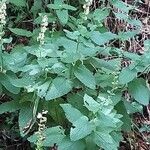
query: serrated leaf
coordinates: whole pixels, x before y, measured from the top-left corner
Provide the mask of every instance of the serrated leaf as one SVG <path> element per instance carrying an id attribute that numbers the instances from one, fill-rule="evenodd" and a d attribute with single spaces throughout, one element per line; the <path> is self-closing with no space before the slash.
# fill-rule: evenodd
<path id="1" fill-rule="evenodd" d="M 121 12 L 117 12 L 116 14 L 114 11 L 115 16 L 119 19 L 121 20 L 125 20 L 125 22 L 128 18 L 128 15 Z"/>
<path id="2" fill-rule="evenodd" d="M 9 0 L 9 2 L 17 6 L 25 7 L 26 5 L 26 0 Z"/>
<path id="3" fill-rule="evenodd" d="M 24 78 L 16 79 L 9 78 L 11 84 L 16 87 L 21 87 L 19 88 L 23 87 L 28 86 L 33 84 L 33 80 L 32 79 L 27 77 L 22 77 Z"/>
<path id="4" fill-rule="evenodd" d="M 122 114 L 122 118 L 120 119 L 123 123 L 122 128 L 124 131 L 131 131 L 131 120 L 124 105 L 123 101 L 120 101 L 115 107 L 115 108 L 119 114 Z"/>
<path id="5" fill-rule="evenodd" d="M 127 40 L 135 36 L 135 35 L 139 33 L 139 31 L 135 31 L 137 30 L 133 31 L 121 32 L 118 33 L 118 38 L 123 41 Z"/>
<path id="6" fill-rule="evenodd" d="M 77 109 L 84 114 L 87 114 L 88 112 L 88 111 L 84 105 L 83 95 L 84 97 L 84 95 L 79 92 L 80 93 L 76 93 L 68 95 L 67 99 L 68 103 L 72 105 L 73 107 Z"/>
<path id="7" fill-rule="evenodd" d="M 47 100 L 51 100 L 62 96 L 66 94 L 71 91 L 72 87 L 72 85 L 71 81 L 63 77 L 56 77 L 52 82 L 50 87 L 47 92 L 45 99 Z"/>
<path id="8" fill-rule="evenodd" d="M 7 112 L 12 113 L 10 112 L 14 112 L 20 109 L 20 105 L 19 105 L 18 101 L 14 100 L 7 102 L 1 104 L 0 107 L 0 114 L 6 113 Z"/>
<path id="9" fill-rule="evenodd" d="M 143 109 L 143 106 L 140 104 L 136 102 L 131 102 L 133 103 L 126 101 L 124 101 L 124 104 L 128 113 L 131 114 L 138 112 L 142 113 Z"/>
<path id="10" fill-rule="evenodd" d="M 78 43 L 65 37 L 60 37 L 57 41 L 58 46 L 63 46 L 64 47 L 66 52 L 71 53 L 75 53 L 77 49 L 78 45 Z"/>
<path id="11" fill-rule="evenodd" d="M 49 80 L 40 85 L 38 85 L 36 89 L 37 89 L 37 95 L 42 98 L 46 96 L 47 92 L 48 89 L 51 83 L 51 79 L 49 79 Z"/>
<path id="12" fill-rule="evenodd" d="M 67 119 L 72 123 L 79 119 L 79 118 L 83 116 L 83 115 L 80 111 L 73 107 L 71 106 L 73 105 L 67 104 L 61 104 L 60 106 L 62 107 L 65 113 Z"/>
<path id="13" fill-rule="evenodd" d="M 81 57 L 82 56 L 78 53 L 66 52 L 64 52 L 62 56 L 60 57 L 62 57 L 61 60 L 62 62 L 69 63 L 73 63 L 80 59 Z"/>
<path id="14" fill-rule="evenodd" d="M 103 60 L 104 59 L 92 58 L 89 60 L 96 68 L 101 68 L 99 69 L 104 68 L 111 70 L 115 70 L 116 69 L 116 65 L 115 67 L 111 62 Z"/>
<path id="15" fill-rule="evenodd" d="M 33 35 L 32 32 L 28 31 L 28 30 L 17 28 L 9 28 L 10 31 L 17 35 L 22 36 L 31 37 Z"/>
<path id="16" fill-rule="evenodd" d="M 84 97 L 84 104 L 88 110 L 89 110 L 95 113 L 100 109 L 100 104 L 97 102 L 91 97 L 89 95 L 85 94 Z"/>
<path id="17" fill-rule="evenodd" d="M 62 9 L 62 5 L 52 4 L 48 4 L 47 7 L 51 9 L 56 9 L 57 10 L 58 9 Z"/>
<path id="18" fill-rule="evenodd" d="M 107 114 L 106 112 L 105 114 L 99 111 L 97 121 L 97 126 L 101 129 L 99 130 L 103 130 L 101 131 L 105 130 L 103 131 L 107 130 L 107 132 L 112 132 L 114 130 L 119 130 L 121 127 L 123 123 L 122 122 L 121 120 L 120 122 L 120 118 L 123 116 L 119 115 L 118 117 L 116 113 L 116 115 L 112 113 Z"/>
<path id="19" fill-rule="evenodd" d="M 22 48 L 23 47 L 17 47 L 19 48 L 14 48 L 10 54 L 7 53 L 3 54 L 3 63 L 7 70 L 10 70 L 16 73 L 16 72 L 20 71 L 20 70 L 25 64 L 27 58 L 27 54 L 25 52 Z"/>
<path id="20" fill-rule="evenodd" d="M 76 141 L 85 137 L 91 133 L 93 129 L 94 129 L 92 124 L 91 124 L 86 116 L 83 116 L 79 118 L 79 119 L 74 122 L 73 121 L 73 126 L 75 127 L 72 127 L 70 133 L 70 137 L 72 141 Z"/>
<path id="21" fill-rule="evenodd" d="M 44 103 L 45 107 L 44 106 L 45 110 L 47 110 L 49 115 L 52 117 L 55 122 L 56 123 L 63 126 L 66 125 L 66 121 L 65 123 L 66 119 L 65 115 L 63 111 L 63 110 L 60 105 L 61 104 L 65 101 L 64 100 L 60 98 L 61 99 L 59 99 L 56 101 L 48 101 Z"/>
<path id="22" fill-rule="evenodd" d="M 43 141 L 43 146 L 48 146 L 46 147 L 54 146 L 55 142 L 58 146 L 60 142 L 61 143 L 64 138 L 65 138 L 64 131 L 62 128 L 63 127 L 57 126 L 55 127 L 53 127 L 45 129 L 45 132 L 44 130 L 43 134 L 45 137 L 45 139 Z M 29 141 L 35 144 L 36 144 L 38 138 L 38 134 L 34 134 L 28 138 Z"/>
<path id="23" fill-rule="evenodd" d="M 139 61 L 140 60 L 140 56 L 138 54 L 125 51 L 122 51 L 124 57 L 131 59 L 135 61 Z"/>
<path id="24" fill-rule="evenodd" d="M 106 150 L 117 150 L 119 146 L 119 142 L 118 145 L 116 143 L 109 133 L 106 132 L 108 131 L 104 132 L 106 131 L 101 132 L 97 131 L 94 133 L 94 140 L 97 145 L 105 149 Z"/>
<path id="25" fill-rule="evenodd" d="M 0 81 L 3 86 L 10 92 L 14 94 L 18 94 L 20 92 L 20 88 L 16 87 L 13 85 L 11 83 L 9 78 L 6 74 L 0 73 Z"/>
<path id="26" fill-rule="evenodd" d="M 133 6 L 130 5 L 125 3 L 126 2 L 120 1 L 116 0 L 118 1 L 111 1 L 112 4 L 117 8 L 126 13 L 130 12 L 128 11 L 134 8 L 133 7 Z"/>
<path id="27" fill-rule="evenodd" d="M 70 5 L 66 4 L 62 4 L 62 8 L 65 9 L 74 11 L 78 10 L 76 8 Z"/>
<path id="28" fill-rule="evenodd" d="M 2 84 L 0 82 L 0 96 L 2 93 L 3 89 L 2 88 Z"/>
<path id="29" fill-rule="evenodd" d="M 65 10 L 63 9 L 61 10 L 56 10 L 56 13 L 58 18 L 62 24 L 63 25 L 67 24 L 69 18 L 68 11 L 69 10 Z"/>
<path id="30" fill-rule="evenodd" d="M 59 9 L 63 9 L 75 11 L 76 9 L 76 8 L 70 5 L 66 4 L 60 4 L 62 5 L 54 4 L 48 4 L 47 7 L 51 9 L 57 9 L 55 10 Z"/>
<path id="31" fill-rule="evenodd" d="M 123 68 L 119 75 L 119 82 L 122 84 L 126 84 L 131 81 L 135 78 L 136 78 L 137 74 L 137 71 L 135 70 L 130 70 L 128 66 L 127 68 Z"/>
<path id="32" fill-rule="evenodd" d="M 150 39 L 148 39 L 144 41 L 144 47 L 145 51 L 149 51 L 150 49 Z"/>
<path id="33" fill-rule="evenodd" d="M 74 68 L 74 75 L 86 86 L 92 89 L 95 89 L 96 87 L 96 83 L 95 78 L 92 73 L 92 72 L 89 71 L 84 65 L 80 65 L 79 67 Z"/>
<path id="34" fill-rule="evenodd" d="M 96 9 L 94 12 L 93 16 L 95 20 L 101 21 L 106 18 L 109 14 L 109 10 L 107 9 Z"/>
<path id="35" fill-rule="evenodd" d="M 150 104 L 149 103 L 150 97 L 150 92 L 147 86 L 146 85 L 145 80 L 140 78 L 138 79 L 133 80 L 130 84 L 129 82 L 129 92 L 134 99 L 141 104 L 146 105 Z"/>
<path id="36" fill-rule="evenodd" d="M 85 57 L 91 57 L 96 55 L 99 50 L 99 48 L 94 46 L 92 43 L 87 43 L 89 44 L 85 43 L 85 44 L 81 43 L 79 43 L 78 48 L 80 52 L 81 56 L 80 56 L 82 60 L 83 55 Z M 87 44 L 88 45 L 84 45 L 86 44 Z"/>
<path id="37" fill-rule="evenodd" d="M 34 0 L 34 3 L 31 8 L 31 12 L 35 13 L 39 10 L 41 9 L 42 5 L 42 1 L 40 0 Z"/>
<path id="38" fill-rule="evenodd" d="M 93 31 L 95 32 L 92 32 L 90 37 L 93 42 L 99 45 L 103 45 L 111 40 L 116 38 L 118 36 L 110 32 L 101 33 L 97 31 Z"/>
<path id="39" fill-rule="evenodd" d="M 93 138 L 93 134 L 87 137 L 86 138 L 86 147 L 87 149 L 85 150 L 98 150 L 97 147 L 97 146 L 94 142 Z"/>
<path id="40" fill-rule="evenodd" d="M 84 150 L 85 149 L 85 145 L 83 141 L 72 141 L 68 138 L 65 138 L 59 146 L 59 150 Z"/>
<path id="41" fill-rule="evenodd" d="M 19 113 L 19 122 L 18 120 L 19 124 L 20 134 L 23 136 L 26 134 L 23 132 L 26 127 L 28 128 L 28 125 L 30 128 L 30 124 L 32 120 L 33 114 L 33 108 L 29 105 L 31 104 L 24 104 L 26 105 L 22 105 L 22 106 Z"/>

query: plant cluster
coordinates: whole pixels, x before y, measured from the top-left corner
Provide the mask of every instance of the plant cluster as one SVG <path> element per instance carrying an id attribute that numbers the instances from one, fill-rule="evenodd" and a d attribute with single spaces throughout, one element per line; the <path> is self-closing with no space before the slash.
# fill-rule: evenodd
<path id="1" fill-rule="evenodd" d="M 136 0 L 133 6 L 120 0 L 73 0 L 34 0 L 30 1 L 22 0 L 1 0 L 0 5 L 0 93 L 11 97 L 11 101 L 0 104 L 0 114 L 18 111 L 18 122 L 20 135 L 27 138 L 30 142 L 36 145 L 38 150 L 45 149 L 57 145 L 58 150 L 98 150 L 101 148 L 107 150 L 117 150 L 120 142 L 124 139 L 120 131 L 130 131 L 133 127 L 131 117 L 133 113 L 137 112 L 142 113 L 142 105 L 146 107 L 149 103 L 150 95 L 148 74 L 150 65 L 150 41 L 145 33 L 146 38 L 143 41 L 141 48 L 145 51 L 141 53 L 130 52 L 128 47 L 132 48 L 132 43 L 143 31 L 143 24 L 141 20 L 133 17 L 136 10 L 137 12 Z M 125 24 L 125 27 L 117 27 L 116 21 L 120 25 Z M 39 114 L 42 110 L 46 110 L 47 113 Z M 37 119 L 37 113 L 40 122 L 40 127 Z M 46 120 L 43 120 L 43 114 L 46 115 Z"/>

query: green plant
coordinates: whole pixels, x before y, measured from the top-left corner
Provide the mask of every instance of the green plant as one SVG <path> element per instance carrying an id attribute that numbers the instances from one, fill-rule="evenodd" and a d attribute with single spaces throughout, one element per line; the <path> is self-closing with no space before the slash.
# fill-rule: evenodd
<path id="1" fill-rule="evenodd" d="M 36 115 L 43 110 L 48 110 L 47 119 L 47 128 L 42 131 L 45 137 L 42 141 L 38 142 L 39 137 L 36 133 L 27 138 L 31 142 L 37 144 L 37 142 L 41 143 L 45 148 L 52 146 L 56 143 L 59 150 L 92 150 L 97 150 L 100 148 L 107 150 L 115 150 L 119 147 L 119 143 L 122 139 L 121 131 L 131 131 L 131 119 L 129 115 L 135 112 L 139 111 L 139 105 L 148 105 L 150 96 L 147 80 L 142 78 L 141 75 L 148 73 L 150 64 L 149 60 L 150 52 L 150 41 L 145 39 L 144 46 L 146 52 L 142 55 L 125 51 L 124 43 L 128 42 L 138 34 L 138 30 L 142 28 L 141 20 L 132 20 L 130 13 L 136 8 L 119 0 L 107 1 L 109 2 L 101 1 L 103 4 L 91 10 L 92 1 L 69 1 L 55 0 L 50 3 L 47 1 L 38 0 L 33 2 L 33 5 L 29 12 L 32 16 L 34 27 L 26 29 L 21 26 L 17 27 L 14 26 L 6 28 L 12 33 L 15 40 L 20 37 L 27 37 L 29 41 L 27 46 L 21 43 L 15 45 L 9 54 L 2 45 L 15 42 L 10 39 L 4 39 L 1 45 L 0 58 L 0 65 L 1 69 L 0 76 L 0 92 L 11 96 L 12 101 L 7 102 L 0 105 L 0 114 L 7 112 L 12 112 L 19 110 L 18 122 L 21 136 L 29 136 L 32 129 L 37 129 L 36 122 Z M 133 26 L 134 30 L 130 31 L 119 30 L 114 32 L 108 28 L 105 22 L 110 14 L 112 14 L 121 21 L 125 21 L 127 25 Z M 10 1 L 9 5 L 14 5 L 28 10 L 31 5 L 29 1 L 20 0 Z M 131 97 L 131 102 L 127 102 L 123 94 L 127 89 Z M 126 59 L 131 63 L 122 69 L 122 61 Z M 4 30 L 2 23 L 1 33 Z M 40 12 L 39 17 L 37 12 Z"/>

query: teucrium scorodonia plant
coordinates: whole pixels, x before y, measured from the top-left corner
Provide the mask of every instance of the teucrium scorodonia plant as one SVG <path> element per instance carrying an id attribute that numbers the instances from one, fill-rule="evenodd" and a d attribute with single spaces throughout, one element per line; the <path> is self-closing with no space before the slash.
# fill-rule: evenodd
<path id="1" fill-rule="evenodd" d="M 10 53 L 5 52 L 2 44 L 11 42 L 11 40 L 2 38 L 3 28 L 5 24 L 5 19 L 6 13 L 4 7 L 5 1 L 0 2 L 0 6 L 3 7 L 0 11 L 1 24 L 0 29 L 1 33 L 0 38 L 1 42 L 0 59 L 0 92 L 11 96 L 13 100 L 0 105 L 0 114 L 7 112 L 13 112 L 19 109 L 19 128 L 21 136 L 27 136 L 29 141 L 39 146 L 48 147 L 57 145 L 59 150 L 87 150 L 91 147 L 95 150 L 102 148 L 106 150 L 117 150 L 119 143 L 122 139 L 121 130 L 130 130 L 130 125 L 131 121 L 129 115 L 129 111 L 123 96 L 124 91 L 129 90 L 133 101 L 138 105 L 142 104 L 146 106 L 149 102 L 150 95 L 146 80 L 138 78 L 138 73 L 146 70 L 150 64 L 148 56 L 149 50 L 143 55 L 139 55 L 123 51 L 123 42 L 135 36 L 140 26 L 140 20 L 131 23 L 131 19 L 128 15 L 130 10 L 135 8 L 128 6 L 123 2 L 117 0 L 108 2 L 108 7 L 104 5 L 97 7 L 93 7 L 94 1 L 71 1 L 55 0 L 49 4 L 39 0 L 39 4 L 35 1 L 30 11 L 34 26 L 28 29 L 12 26 L 8 28 L 14 37 L 26 37 L 28 40 L 28 44 L 19 44 L 14 46 Z M 120 31 L 117 33 L 112 32 L 106 25 L 106 18 L 112 13 L 118 19 L 123 20 L 128 24 L 132 24 L 136 30 L 125 32 Z M 36 125 L 36 117 L 37 113 L 43 110 L 48 110 L 47 128 L 45 128 L 41 131 L 44 136 L 43 140 L 36 134 L 29 134 L 32 129 L 37 130 Z M 8 3 L 18 7 L 26 8 L 26 3 L 15 1 Z M 131 60 L 130 64 L 122 69 L 122 62 L 124 58 Z M 117 40 L 122 44 L 119 48 L 114 45 Z M 146 50 L 150 46 L 149 41 L 145 41 L 145 46 Z M 130 124 L 126 129 L 125 125 L 126 123 Z M 132 107 L 132 102 L 128 104 Z M 121 11 L 116 12 L 117 8 Z M 37 12 L 40 11 L 40 16 Z"/>

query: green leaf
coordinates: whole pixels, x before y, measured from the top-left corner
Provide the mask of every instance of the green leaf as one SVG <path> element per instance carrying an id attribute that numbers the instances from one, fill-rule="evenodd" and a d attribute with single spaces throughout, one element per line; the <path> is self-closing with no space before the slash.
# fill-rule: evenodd
<path id="1" fill-rule="evenodd" d="M 149 103 L 150 96 L 150 92 L 147 86 L 146 85 L 145 80 L 140 78 L 138 79 L 133 80 L 130 84 L 129 82 L 129 92 L 134 99 L 141 104 L 146 105 L 150 104 Z"/>
<path id="2" fill-rule="evenodd" d="M 94 140 L 97 145 L 105 149 L 106 150 L 117 150 L 119 146 L 119 142 L 117 145 L 116 143 L 112 137 L 109 133 L 106 132 L 108 131 L 104 131 L 102 132 L 96 131 L 94 134 Z"/>
<path id="3" fill-rule="evenodd" d="M 71 141 L 76 141 L 85 137 L 91 133 L 93 129 L 94 129 L 92 124 L 89 122 L 87 117 L 85 116 L 80 117 L 79 119 L 74 122 L 73 121 L 73 126 L 75 126 L 71 128 L 70 135 Z"/>
<path id="4" fill-rule="evenodd" d="M 122 122 L 120 119 L 122 116 L 114 113 L 113 112 L 109 113 L 108 111 L 112 110 L 108 108 L 107 107 L 108 110 L 107 111 L 105 110 L 105 112 L 101 112 L 101 111 L 98 112 L 97 123 L 97 128 L 98 128 L 103 131 L 112 132 L 114 130 L 120 130 L 121 127 L 123 123 Z M 102 108 L 104 109 L 106 109 L 106 108 Z M 102 106 L 105 107 L 107 106 Z"/>
<path id="5" fill-rule="evenodd" d="M 29 75 L 33 77 L 33 76 L 38 74 L 39 72 L 39 75 L 41 71 L 41 67 L 37 64 L 31 64 L 29 65 L 25 65 L 24 67 L 20 68 L 20 71 L 28 73 Z"/>
<path id="6" fill-rule="evenodd" d="M 12 113 L 10 112 L 14 112 L 20 109 L 20 106 L 18 101 L 16 100 L 11 100 L 13 101 L 6 102 L 1 104 L 0 107 L 0 114 L 6 113 L 7 112 Z"/>
<path id="7" fill-rule="evenodd" d="M 60 143 L 59 147 L 58 145 L 59 149 L 60 150 L 85 150 L 85 145 L 83 141 L 72 141 L 68 138 L 66 138 L 61 142 L 63 143 Z"/>
<path id="8" fill-rule="evenodd" d="M 93 42 L 99 45 L 103 45 L 111 40 L 115 39 L 115 38 L 118 36 L 110 32 L 101 33 L 97 31 L 95 31 L 91 33 L 91 37 L 90 37 Z"/>
<path id="9" fill-rule="evenodd" d="M 115 16 L 119 19 L 121 20 L 125 20 L 125 22 L 128 18 L 128 15 L 120 12 L 115 13 L 114 11 Z"/>
<path id="10" fill-rule="evenodd" d="M 128 113 L 131 114 L 138 112 L 142 113 L 143 109 L 143 106 L 140 104 L 136 102 L 132 102 L 132 103 L 125 100 L 124 103 L 125 106 Z"/>
<path id="11" fill-rule="evenodd" d="M 64 103 L 64 100 L 60 98 L 58 100 L 54 101 L 47 101 L 42 105 L 44 105 L 44 109 L 48 111 L 48 114 L 52 117 L 55 122 L 56 123 L 62 126 L 65 126 L 66 124 L 66 118 L 62 108 L 60 105 L 60 104 Z"/>
<path id="12" fill-rule="evenodd" d="M 95 78 L 92 73 L 93 72 L 91 72 L 83 65 L 78 66 L 80 67 L 75 67 L 74 70 L 74 75 L 86 86 L 92 89 L 95 89 L 96 87 L 96 83 Z"/>
<path id="13" fill-rule="evenodd" d="M 0 84 L 0 95 L 1 95 L 3 91 L 1 82 Z"/>
<path id="14" fill-rule="evenodd" d="M 72 87 L 72 85 L 71 81 L 63 77 L 56 77 L 52 82 L 49 89 L 48 89 L 45 99 L 47 100 L 51 100 L 62 96 L 66 94 L 71 91 Z"/>
<path id="15" fill-rule="evenodd" d="M 33 55 L 35 55 L 41 59 L 47 56 L 53 57 L 53 55 L 55 55 L 54 57 L 57 57 L 57 54 L 55 54 L 56 50 L 57 50 L 57 46 L 53 45 L 55 44 L 47 43 L 49 44 L 45 44 L 39 47 L 39 45 L 25 46 L 24 49 L 29 53 Z"/>
<path id="16" fill-rule="evenodd" d="M 47 92 L 48 89 L 51 83 L 51 79 L 49 79 L 49 80 L 40 85 L 37 85 L 37 89 L 36 87 L 37 91 L 37 95 L 42 98 L 46 96 Z"/>
<path id="17" fill-rule="evenodd" d="M 32 4 L 31 11 L 31 13 L 32 11 L 35 15 L 39 9 L 40 11 L 42 7 L 42 1 L 40 0 L 34 0 L 34 4 Z"/>
<path id="18" fill-rule="evenodd" d="M 41 57 L 43 58 L 38 58 L 38 60 L 37 61 L 40 66 L 41 68 L 42 66 L 42 69 L 48 68 L 53 66 L 58 63 L 58 60 L 55 58 L 45 58 Z"/>
<path id="19" fill-rule="evenodd" d="M 26 6 L 26 0 L 9 0 L 9 2 L 17 6 L 24 7 Z"/>
<path id="20" fill-rule="evenodd" d="M 22 36 L 31 37 L 33 35 L 32 32 L 28 31 L 28 30 L 17 28 L 9 28 L 10 31 L 17 35 Z"/>
<path id="21" fill-rule="evenodd" d="M 118 33 L 118 38 L 123 41 L 128 40 L 131 38 L 133 38 L 137 33 L 138 35 L 139 31 L 135 31 L 137 30 L 133 31 L 121 32 Z"/>
<path id="22" fill-rule="evenodd" d="M 78 10 L 76 8 L 70 5 L 66 4 L 62 4 L 62 8 L 65 9 L 74 11 Z"/>
<path id="23" fill-rule="evenodd" d="M 73 63 L 80 59 L 81 57 L 80 53 L 64 52 L 62 56 L 60 57 L 62 57 L 61 60 L 62 62 L 69 63 Z"/>
<path id="24" fill-rule="evenodd" d="M 99 150 L 99 149 L 96 144 L 95 144 L 93 139 L 93 135 L 88 135 L 90 136 L 86 137 L 86 147 L 87 149 L 85 150 Z"/>
<path id="25" fill-rule="evenodd" d="M 57 10 L 58 9 L 62 9 L 62 5 L 54 4 L 48 4 L 47 6 L 48 8 Z"/>
<path id="26" fill-rule="evenodd" d="M 33 80 L 31 78 L 27 77 L 22 77 L 24 78 L 16 79 L 9 78 L 11 84 L 16 87 L 23 87 L 28 86 L 33 84 Z"/>
<path id="27" fill-rule="evenodd" d="M 140 60 L 140 56 L 138 54 L 125 51 L 122 51 L 123 55 L 123 57 L 131 59 L 134 61 L 139 61 Z"/>
<path id="28" fill-rule="evenodd" d="M 131 81 L 135 78 L 136 78 L 137 74 L 137 71 L 135 70 L 130 70 L 130 68 L 128 67 L 124 68 L 123 68 L 119 75 L 119 82 L 122 84 L 126 84 Z"/>
<path id="29" fill-rule="evenodd" d="M 140 19 L 138 18 L 128 18 L 127 22 L 133 26 L 135 26 L 141 28 L 142 27 L 142 23 Z"/>
<path id="30" fill-rule="evenodd" d="M 31 123 L 33 115 L 33 109 L 30 105 L 32 104 L 28 103 L 30 104 L 23 104 L 21 107 L 19 114 L 19 122 L 18 120 L 19 124 L 20 133 L 23 137 L 25 135 L 23 131 L 25 130 L 23 129 L 29 126 L 30 127 L 29 125 L 32 125 L 29 123 Z"/>
<path id="31" fill-rule="evenodd" d="M 44 130 L 43 134 L 45 138 L 43 141 L 43 146 L 48 146 L 46 147 L 54 146 L 55 142 L 58 146 L 60 144 L 65 137 L 64 133 L 64 129 L 63 131 L 62 127 L 58 126 L 54 127 L 53 127 L 45 129 L 45 132 Z M 38 134 L 34 134 L 28 138 L 29 141 L 35 144 L 36 144 L 38 138 Z"/>
<path id="32" fill-rule="evenodd" d="M 56 10 L 56 13 L 58 18 L 62 24 L 63 25 L 67 24 L 69 18 L 68 11 L 69 10 L 65 10 L 63 9 L 61 10 Z"/>
<path id="33" fill-rule="evenodd" d="M 84 101 L 83 98 L 84 94 L 83 96 L 84 92 L 83 94 L 79 92 L 80 93 L 69 94 L 67 97 L 67 99 L 68 103 L 72 105 L 73 107 L 77 109 L 84 114 L 87 114 L 89 112 L 84 105 Z"/>
<path id="34" fill-rule="evenodd" d="M 90 43 L 86 43 L 82 44 L 84 43 L 79 43 L 78 45 L 78 49 L 81 55 L 80 58 L 81 56 L 81 58 L 90 56 L 91 57 L 97 55 L 97 51 L 98 52 L 101 50 L 99 48 L 94 46 L 93 44 L 89 42 Z"/>
<path id="35" fill-rule="evenodd" d="M 89 108 L 87 109 L 95 113 L 100 109 L 100 104 L 93 99 L 93 98 L 86 94 L 84 96 L 84 105 L 87 107 L 85 108 Z"/>
<path id="36" fill-rule="evenodd" d="M 61 104 L 60 106 L 62 107 L 65 113 L 67 119 L 72 123 L 76 121 L 81 117 L 84 115 L 80 112 L 80 111 L 73 107 L 71 106 L 73 105 L 67 104 Z"/>
<path id="37" fill-rule="evenodd" d="M 122 115 L 121 121 L 123 122 L 122 129 L 125 131 L 131 131 L 131 120 L 129 115 L 128 114 L 124 104 L 123 101 L 120 101 L 115 107 L 115 108 L 119 114 L 123 114 Z"/>
<path id="38" fill-rule="evenodd" d="M 48 8 L 58 10 L 58 9 L 61 10 L 62 9 L 75 11 L 76 9 L 76 8 L 70 5 L 66 4 L 60 4 L 62 5 L 54 4 L 48 4 L 47 6 Z"/>
<path id="39" fill-rule="evenodd" d="M 90 58 L 89 62 L 90 61 L 96 68 L 102 69 L 100 68 L 105 68 L 111 70 L 115 70 L 116 69 L 116 65 L 115 67 L 111 62 L 103 60 L 103 59 L 94 58 Z"/>
<path id="40" fill-rule="evenodd" d="M 17 48 L 14 48 L 10 54 L 6 53 L 3 54 L 3 61 L 4 65 L 7 70 L 10 70 L 16 73 L 16 72 L 20 71 L 23 66 L 25 65 L 27 57 L 27 55 L 24 50 L 23 50 L 21 46 Z"/>
<path id="41" fill-rule="evenodd" d="M 95 20 L 101 21 L 106 18 L 109 14 L 109 10 L 107 9 L 96 9 L 94 12 L 93 16 Z"/>
<path id="42" fill-rule="evenodd" d="M 144 41 L 144 47 L 145 51 L 149 51 L 150 49 L 150 39 L 148 39 Z"/>
<path id="43" fill-rule="evenodd" d="M 11 84 L 9 77 L 10 76 L 5 75 L 7 74 L 0 73 L 0 81 L 3 86 L 10 92 L 14 94 L 18 94 L 20 92 L 20 88 L 16 87 L 15 86 Z"/>
<path id="44" fill-rule="evenodd" d="M 60 37 L 57 41 L 58 46 L 63 46 L 64 47 L 66 52 L 71 53 L 71 54 L 76 53 L 76 51 L 78 47 L 78 43 L 73 40 L 71 40 L 65 37 Z"/>
<path id="45" fill-rule="evenodd" d="M 130 5 L 125 3 L 126 2 L 115 0 L 110 2 L 114 5 L 112 6 L 114 6 L 124 12 L 127 13 L 129 12 L 129 10 L 133 9 L 133 6 Z"/>

